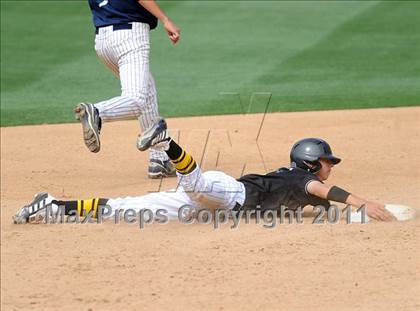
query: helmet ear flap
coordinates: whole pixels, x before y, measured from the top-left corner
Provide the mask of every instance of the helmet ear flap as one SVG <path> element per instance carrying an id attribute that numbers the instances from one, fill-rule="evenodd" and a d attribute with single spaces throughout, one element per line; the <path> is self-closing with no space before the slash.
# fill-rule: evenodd
<path id="1" fill-rule="evenodd" d="M 305 161 L 304 159 L 303 163 L 309 168 L 306 170 L 312 173 L 316 173 L 320 170 L 322 166 L 320 162 L 318 161 Z"/>

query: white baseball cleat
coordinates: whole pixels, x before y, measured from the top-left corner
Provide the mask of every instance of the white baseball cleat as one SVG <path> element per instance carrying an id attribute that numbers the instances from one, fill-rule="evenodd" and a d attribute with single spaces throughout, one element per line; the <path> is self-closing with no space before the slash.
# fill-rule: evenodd
<path id="1" fill-rule="evenodd" d="M 48 207 L 53 207 L 54 204 L 52 202 L 55 198 L 44 192 L 36 194 L 32 202 L 19 209 L 16 214 L 12 217 L 14 224 L 37 223 L 41 223 L 45 218 L 47 213 Z"/>

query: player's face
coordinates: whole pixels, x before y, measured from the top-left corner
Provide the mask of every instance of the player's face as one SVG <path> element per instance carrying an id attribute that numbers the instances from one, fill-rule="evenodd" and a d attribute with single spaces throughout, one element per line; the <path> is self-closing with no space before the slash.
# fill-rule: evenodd
<path id="1" fill-rule="evenodd" d="M 320 159 L 319 161 L 321 164 L 321 169 L 315 174 L 322 180 L 327 180 L 331 172 L 332 167 L 334 167 L 334 165 L 331 161 L 324 159 Z"/>

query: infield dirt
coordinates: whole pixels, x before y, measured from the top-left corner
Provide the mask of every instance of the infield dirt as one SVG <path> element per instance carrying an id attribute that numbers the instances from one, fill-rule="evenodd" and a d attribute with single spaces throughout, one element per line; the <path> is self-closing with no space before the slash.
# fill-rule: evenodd
<path id="1" fill-rule="evenodd" d="M 147 155 L 136 150 L 135 143 L 139 124 L 135 121 L 105 124 L 102 135 L 102 151 L 98 154 L 91 154 L 82 143 L 80 124 L 30 126 L 1 128 L 1 305 L 4 310 L 331 310 L 420 310 L 420 221 L 360 224 L 310 224 L 310 213 L 305 224 L 279 225 L 274 229 L 267 229 L 259 225 L 241 223 L 239 229 L 231 230 L 227 224 L 216 230 L 210 225 L 172 223 L 164 225 L 154 224 L 140 230 L 138 225 L 116 224 L 13 225 L 10 218 L 18 208 L 29 201 L 36 192 L 47 191 L 63 199 L 77 198 L 131 196 L 173 187 L 176 179 L 150 180 L 146 177 Z M 267 114 L 260 132 L 262 114 L 168 119 L 176 139 L 201 162 L 204 170 L 221 170 L 236 177 L 246 173 L 262 173 L 287 164 L 290 145 L 300 138 L 311 136 L 325 138 L 343 162 L 334 168 L 329 182 L 374 200 L 420 207 L 420 163 L 418 149 L 420 138 L 420 107 L 386 109 Z"/>

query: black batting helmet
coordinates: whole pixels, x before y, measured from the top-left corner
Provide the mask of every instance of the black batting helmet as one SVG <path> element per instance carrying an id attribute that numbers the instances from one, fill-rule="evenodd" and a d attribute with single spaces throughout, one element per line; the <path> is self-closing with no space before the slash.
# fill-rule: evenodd
<path id="1" fill-rule="evenodd" d="M 317 138 L 305 138 L 295 143 L 292 148 L 290 153 L 291 167 L 298 167 L 312 173 L 315 173 L 319 171 L 321 167 L 319 160 L 322 159 L 320 158 L 330 160 L 334 164 L 340 163 L 341 159 L 336 157 L 332 154 L 331 148 L 327 142 L 321 139 Z"/>

